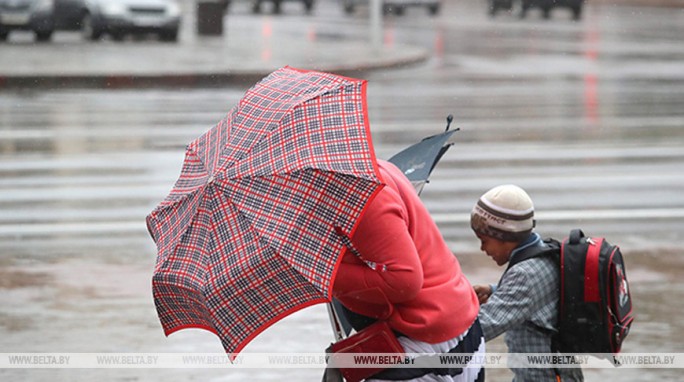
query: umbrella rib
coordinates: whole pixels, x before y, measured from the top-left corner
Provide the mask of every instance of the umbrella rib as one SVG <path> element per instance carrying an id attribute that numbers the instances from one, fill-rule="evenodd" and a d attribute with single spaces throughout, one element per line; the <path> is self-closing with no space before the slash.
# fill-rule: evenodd
<path id="1" fill-rule="evenodd" d="M 281 256 L 281 252 L 276 249 L 271 240 L 266 236 L 259 231 L 255 226 L 252 220 L 241 210 L 236 206 L 236 209 L 239 216 L 246 221 L 249 227 L 254 233 L 257 238 L 264 246 L 269 248 L 277 256 L 292 267 L 291 269 L 297 273 L 302 282 L 307 282 L 307 275 L 303 273 L 299 270 L 300 266 L 294 263 L 287 257 Z M 319 293 L 323 293 L 322 292 L 312 284 L 312 287 L 316 289 Z"/>
<path id="2" fill-rule="evenodd" d="M 274 112 L 282 110 L 284 115 L 293 113 L 295 109 L 308 102 L 334 90 L 339 89 L 354 83 L 349 79 L 339 80 L 343 77 L 330 77 L 331 83 L 315 92 L 306 93 L 304 97 L 301 94 L 294 91 L 286 92 L 289 94 L 301 97 L 292 97 L 287 109 L 273 109 Z M 239 157 L 234 158 L 232 163 L 236 163 L 249 156 L 262 140 L 257 140 L 248 150 L 244 150 Z M 259 85 L 268 89 L 275 94 L 281 94 L 286 91 L 279 87 L 275 87 L 271 86 L 271 81 L 263 81 Z M 274 117 L 264 122 L 268 125 L 272 125 L 277 126 L 282 119 L 278 119 Z M 272 101 L 279 101 L 283 98 L 270 97 L 261 92 L 258 97 Z M 266 139 L 280 130 L 271 127 L 262 138 Z M 243 117 L 250 114 L 242 112 L 243 104 L 235 111 L 239 115 Z M 266 108 L 262 105 L 250 104 L 255 108 L 262 109 Z M 302 76 L 308 73 L 294 70 L 294 72 Z M 275 84 L 280 81 L 277 77 L 272 80 Z M 235 144 L 236 148 L 241 146 L 239 142 Z M 254 88 L 254 93 L 259 93 Z"/>
<path id="3" fill-rule="evenodd" d="M 252 205 L 237 202 L 232 198 L 227 198 L 227 202 L 232 206 L 240 218 L 260 242 L 263 247 L 269 248 L 279 255 L 284 255 L 278 249 L 282 240 L 274 236 L 275 231 L 272 226 L 268 226 L 258 223 L 259 216 L 264 213 L 264 204 Z M 322 225 L 329 226 L 330 232 L 334 231 L 333 225 L 335 222 L 328 221 L 319 214 L 308 215 L 304 210 L 304 204 L 300 202 L 294 202 L 284 205 L 294 214 L 287 216 L 283 216 L 277 219 L 283 224 L 288 224 L 282 222 L 293 222 L 294 216 L 308 216 L 307 221 L 314 219 L 316 225 Z M 326 275 L 319 274 L 315 272 L 308 273 L 302 271 L 304 263 L 295 261 L 291 256 L 281 256 L 282 260 L 288 262 L 301 276 L 305 280 L 311 279 L 311 275 L 316 275 L 316 280 L 324 281 Z M 314 172 L 328 174 L 335 174 L 352 180 L 353 176 L 315 168 L 294 171 L 290 174 L 295 176 L 300 173 Z M 316 204 L 332 211 L 340 207 L 333 201 L 321 196 L 317 196 Z M 300 254 L 314 258 L 320 254 L 308 251 L 306 245 L 297 240 L 292 247 L 298 249 Z M 228 185 L 218 182 L 221 188 L 229 192 L 243 188 L 247 189 L 258 187 L 251 184 L 246 184 L 241 187 L 234 184 Z M 275 179 L 285 180 L 289 178 L 281 174 L 272 176 L 271 183 Z M 320 294 L 326 294 L 329 290 L 316 287 Z M 312 196 L 308 194 L 298 197 L 302 200 L 311 198 Z M 262 177 L 260 178 L 243 179 L 252 182 L 258 179 L 267 179 Z M 346 180 L 338 180 L 342 184 L 349 182 Z M 292 228 L 301 229 L 300 225 Z M 338 243 L 341 249 L 343 243 Z M 284 232 L 283 238 L 288 235 Z"/>

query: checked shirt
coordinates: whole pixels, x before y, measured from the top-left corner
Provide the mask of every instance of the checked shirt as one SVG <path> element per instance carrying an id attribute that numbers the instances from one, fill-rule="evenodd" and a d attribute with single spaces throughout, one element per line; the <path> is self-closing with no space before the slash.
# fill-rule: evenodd
<path id="1" fill-rule="evenodd" d="M 509 353 L 551 353 L 551 335 L 556 332 L 559 303 L 559 275 L 557 262 L 550 257 L 543 256 L 525 260 L 508 269 L 501 278 L 494 292 L 486 303 L 481 306 L 479 316 L 485 338 L 487 342 L 505 332 L 505 340 Z M 541 381 L 555 381 L 555 373 L 553 369 L 533 368 L 527 369 L 513 368 L 514 382 Z M 510 259 L 544 244 L 538 234 L 534 233 L 527 241 L 513 251 Z M 566 369 L 560 369 L 563 381 L 583 381 L 581 369 Z"/>

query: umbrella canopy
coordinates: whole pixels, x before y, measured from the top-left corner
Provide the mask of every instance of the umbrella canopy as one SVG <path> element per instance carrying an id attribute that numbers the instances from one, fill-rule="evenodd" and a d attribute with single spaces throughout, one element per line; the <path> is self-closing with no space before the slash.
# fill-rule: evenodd
<path id="1" fill-rule="evenodd" d="M 436 165 L 453 143 L 447 143 L 452 134 L 460 129 L 448 130 L 453 119 L 452 115 L 447 116 L 447 125 L 446 130 L 442 133 L 430 136 L 425 138 L 421 141 L 408 147 L 395 155 L 388 160 L 397 166 L 407 177 L 412 183 L 420 195 L 424 186 L 429 180 L 430 175 Z"/>
<path id="2" fill-rule="evenodd" d="M 159 250 L 152 285 L 158 315 L 166 334 L 185 328 L 204 328 L 218 334 L 227 353 L 237 353 L 260 332 L 280 319 L 306 306 L 331 300 L 333 278 L 345 245 L 337 232 L 344 232 L 351 236 L 364 209 L 382 187 L 371 141 L 366 108 L 366 81 L 286 67 L 274 72 L 253 86 L 221 122 L 188 145 L 180 177 L 167 197 L 147 217 L 148 228 Z"/>

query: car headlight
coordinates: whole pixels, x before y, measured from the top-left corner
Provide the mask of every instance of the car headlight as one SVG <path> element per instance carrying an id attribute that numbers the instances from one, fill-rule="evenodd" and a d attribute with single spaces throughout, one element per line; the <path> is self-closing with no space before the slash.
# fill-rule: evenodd
<path id="1" fill-rule="evenodd" d="M 125 5 L 118 3 L 112 3 L 108 2 L 104 4 L 103 4 L 101 9 L 103 14 L 107 16 L 121 16 L 125 14 L 126 13 L 126 9 Z"/>

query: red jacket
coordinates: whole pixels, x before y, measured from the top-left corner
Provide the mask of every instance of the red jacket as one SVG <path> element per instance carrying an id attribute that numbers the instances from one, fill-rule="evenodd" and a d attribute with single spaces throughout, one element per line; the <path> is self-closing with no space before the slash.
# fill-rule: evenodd
<path id="1" fill-rule="evenodd" d="M 479 309 L 478 301 L 471 285 L 462 272 L 459 263 L 444 241 L 440 232 L 409 181 L 396 166 L 384 161 L 378 161 L 381 175 L 386 185 L 369 205 L 352 238 L 353 243 L 365 260 L 387 265 L 387 270 L 383 272 L 374 270 L 348 251 L 344 255 L 336 276 L 333 293 L 348 309 L 360 314 L 381 319 L 387 319 L 392 328 L 414 339 L 430 343 L 439 343 L 463 334 L 475 320 Z"/>

